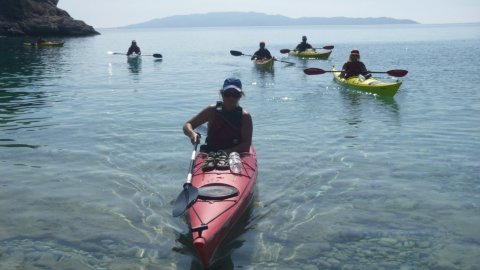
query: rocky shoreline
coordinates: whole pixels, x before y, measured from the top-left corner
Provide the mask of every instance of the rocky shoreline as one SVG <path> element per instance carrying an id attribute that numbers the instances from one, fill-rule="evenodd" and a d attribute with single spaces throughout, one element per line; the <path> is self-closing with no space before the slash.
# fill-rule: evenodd
<path id="1" fill-rule="evenodd" d="M 59 0 L 0 0 L 0 36 L 86 36 L 99 34 L 92 26 L 88 25 L 82 21 L 73 19 L 67 12 L 57 7 Z"/>

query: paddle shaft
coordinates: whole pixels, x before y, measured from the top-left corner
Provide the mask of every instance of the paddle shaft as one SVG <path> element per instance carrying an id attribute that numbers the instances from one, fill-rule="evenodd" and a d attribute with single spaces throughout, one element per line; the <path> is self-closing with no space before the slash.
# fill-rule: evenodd
<path id="1" fill-rule="evenodd" d="M 384 72 L 378 71 L 367 71 L 367 73 L 380 73 L 387 74 L 390 72 L 386 71 Z M 334 71 L 330 70 L 322 70 L 325 72 L 329 72 L 333 73 L 340 72 L 345 72 L 342 70 L 338 70 Z"/>
<path id="2" fill-rule="evenodd" d="M 291 49 L 282 49 L 279 51 L 283 54 L 288 53 L 291 51 L 301 51 L 303 50 Z M 320 49 L 331 50 L 335 47 L 331 45 L 327 45 L 329 46 L 325 46 L 321 48 L 310 48 L 315 50 L 317 49 Z"/>
<path id="3" fill-rule="evenodd" d="M 199 143 L 199 141 L 197 141 L 194 146 L 194 150 L 193 150 L 190 162 L 188 175 L 187 176 L 187 180 L 184 186 L 187 185 L 191 185 L 192 175 L 193 167 L 196 155 L 197 147 Z"/>
<path id="4" fill-rule="evenodd" d="M 248 56 L 253 57 L 253 55 L 245 54 L 241 52 L 237 51 L 231 51 L 231 54 L 235 56 L 240 56 L 240 55 L 244 56 Z M 273 58 L 274 61 L 282 62 L 290 64 L 294 64 L 296 63 L 280 60 L 279 60 L 274 57 Z"/>
<path id="5" fill-rule="evenodd" d="M 407 70 L 395 69 L 396 70 L 380 71 L 366 71 L 369 73 L 378 73 L 387 74 L 394 77 L 403 77 L 408 74 L 408 71 Z M 318 75 L 323 74 L 327 72 L 346 72 L 342 70 L 336 71 L 329 70 L 325 70 L 318 68 L 306 68 L 308 69 L 304 69 L 304 73 L 308 75 Z"/>
<path id="6" fill-rule="evenodd" d="M 140 56 L 151 56 L 157 58 L 162 58 L 164 57 L 160 54 L 146 55 L 140 54 Z M 126 55 L 128 54 L 122 53 L 113 52 L 112 54 L 117 55 Z"/>

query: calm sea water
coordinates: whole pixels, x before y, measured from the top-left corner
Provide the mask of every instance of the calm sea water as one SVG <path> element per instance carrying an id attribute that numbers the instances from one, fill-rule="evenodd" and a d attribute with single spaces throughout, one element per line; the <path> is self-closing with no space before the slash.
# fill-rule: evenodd
<path id="1" fill-rule="evenodd" d="M 185 180 L 192 146 L 181 130 L 182 124 L 201 109 L 219 99 L 218 91 L 225 77 L 234 74 L 242 79 L 247 97 L 240 102 L 253 116 L 255 145 L 260 166 L 255 204 L 222 247 L 212 269 L 479 269 L 480 261 L 480 67 L 480 24 L 465 25 L 356 26 L 121 30 L 101 30 L 102 36 L 66 39 L 64 48 L 23 49 L 21 39 L 0 38 L 0 269 L 202 269 L 192 247 L 185 220 L 171 218 L 172 205 Z M 386 98 L 352 91 L 335 85 L 330 74 L 308 76 L 303 74 L 302 68 L 341 66 L 352 48 L 360 49 L 365 64 L 372 70 L 407 69 L 409 73 L 396 97 Z M 263 39 L 272 53 L 279 58 L 281 48 L 292 48 L 304 34 L 314 46 L 336 45 L 329 61 L 286 59 L 297 63 L 292 65 L 276 62 L 273 72 L 254 68 L 248 57 L 232 57 L 229 49 L 252 54 Z M 124 56 L 110 55 L 106 51 L 125 52 L 131 39 L 136 39 L 144 54 L 163 53 L 164 61 L 145 56 L 140 63 L 128 63 Z"/>

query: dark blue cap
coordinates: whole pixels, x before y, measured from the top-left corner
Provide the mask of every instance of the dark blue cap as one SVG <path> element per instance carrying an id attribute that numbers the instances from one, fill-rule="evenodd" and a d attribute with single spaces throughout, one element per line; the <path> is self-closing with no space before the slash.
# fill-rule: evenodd
<path id="1" fill-rule="evenodd" d="M 225 80 L 223 85 L 222 90 L 233 89 L 235 89 L 239 91 L 240 92 L 242 92 L 242 85 L 241 80 L 235 77 L 230 77 Z"/>

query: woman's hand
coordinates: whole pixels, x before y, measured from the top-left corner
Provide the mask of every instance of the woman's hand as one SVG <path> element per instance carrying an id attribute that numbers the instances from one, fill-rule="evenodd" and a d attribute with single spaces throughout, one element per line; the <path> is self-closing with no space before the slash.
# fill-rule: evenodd
<path id="1" fill-rule="evenodd" d="M 190 136 L 191 142 L 194 146 L 195 144 L 200 142 L 200 135 L 198 133 L 194 132 L 193 131 L 191 135 Z"/>

